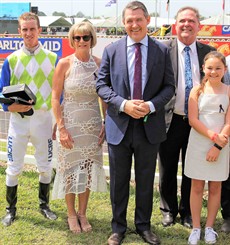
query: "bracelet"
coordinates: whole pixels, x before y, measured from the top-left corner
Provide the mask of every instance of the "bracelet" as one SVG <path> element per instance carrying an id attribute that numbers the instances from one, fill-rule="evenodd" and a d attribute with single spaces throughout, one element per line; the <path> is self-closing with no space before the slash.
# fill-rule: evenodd
<path id="1" fill-rule="evenodd" d="M 214 146 L 215 147 L 219 150 L 222 150 L 222 147 L 219 145 L 215 143 Z"/>
<path id="2" fill-rule="evenodd" d="M 214 142 L 217 136 L 217 132 L 216 134 L 215 132 L 211 138 L 212 141 Z"/>

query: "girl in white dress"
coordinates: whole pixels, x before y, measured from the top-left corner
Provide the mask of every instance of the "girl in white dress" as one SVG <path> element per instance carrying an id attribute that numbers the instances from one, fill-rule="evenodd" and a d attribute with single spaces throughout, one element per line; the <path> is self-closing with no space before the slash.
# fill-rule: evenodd
<path id="1" fill-rule="evenodd" d="M 96 34 L 93 26 L 88 22 L 82 22 L 72 26 L 69 32 L 69 38 L 70 46 L 75 50 L 74 54 L 61 59 L 56 67 L 53 79 L 52 100 L 52 106 L 57 125 L 57 134 L 58 160 L 56 169 L 56 173 L 52 195 L 53 199 L 61 198 L 65 198 L 67 209 L 68 221 L 69 229 L 74 233 L 86 232 L 91 231 L 92 228 L 86 217 L 86 212 L 90 191 L 106 191 L 107 188 L 102 158 L 102 144 L 104 140 L 104 125 L 102 122 L 98 97 L 96 90 L 96 81 L 98 68 L 100 64 L 100 59 L 90 54 L 90 49 L 96 45 Z M 76 211 L 75 202 L 76 195 L 78 195 L 78 206 Z M 102 108 L 105 117 L 105 105 L 102 101 Z M 63 99 L 60 106 L 60 99 L 63 94 Z"/>
<path id="2" fill-rule="evenodd" d="M 229 148 L 228 139 L 230 132 L 230 112 L 229 105 L 230 91 L 229 86 L 224 84 L 222 80 L 227 67 L 225 57 L 217 51 L 213 51 L 205 56 L 204 61 L 203 69 L 205 76 L 200 85 L 194 87 L 191 91 L 189 99 L 189 122 L 192 128 L 190 134 L 185 163 L 185 175 L 192 179 L 192 184 L 190 198 L 190 202 L 193 224 L 193 229 L 188 240 L 188 244 L 196 245 L 199 242 L 201 230 L 200 220 L 202 205 L 202 200 L 205 182 L 208 181 L 208 213 L 205 228 L 205 242 L 209 244 L 216 243 L 217 234 L 213 229 L 213 227 L 220 204 L 221 188 L 221 182 L 227 179 L 229 174 Z"/>

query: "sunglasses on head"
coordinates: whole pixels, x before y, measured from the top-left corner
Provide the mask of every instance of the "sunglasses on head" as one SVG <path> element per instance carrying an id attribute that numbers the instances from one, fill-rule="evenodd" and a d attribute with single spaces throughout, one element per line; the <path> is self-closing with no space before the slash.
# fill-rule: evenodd
<path id="1" fill-rule="evenodd" d="M 88 41 L 93 37 L 90 35 L 85 35 L 83 36 L 74 36 L 73 39 L 79 42 L 81 39 L 82 37 L 83 41 Z"/>

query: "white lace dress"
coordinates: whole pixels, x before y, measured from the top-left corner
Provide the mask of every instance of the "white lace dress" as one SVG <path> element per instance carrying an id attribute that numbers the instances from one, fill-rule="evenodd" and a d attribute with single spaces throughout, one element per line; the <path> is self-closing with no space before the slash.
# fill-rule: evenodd
<path id="1" fill-rule="evenodd" d="M 74 146 L 71 150 L 64 148 L 60 143 L 59 136 L 57 133 L 57 144 L 58 156 L 56 172 L 52 195 L 52 199 L 63 199 L 67 193 L 72 193 L 76 194 L 85 192 L 87 187 L 92 191 L 101 191 L 103 192 L 107 190 L 105 175 L 103 167 L 102 147 L 98 145 L 98 138 L 102 123 L 97 93 L 95 88 L 96 80 L 97 66 L 92 56 L 88 62 L 81 62 L 74 56 L 73 65 L 68 78 L 64 81 L 64 89 L 62 105 L 62 114 L 65 122 L 65 126 L 70 133 L 74 141 Z"/>

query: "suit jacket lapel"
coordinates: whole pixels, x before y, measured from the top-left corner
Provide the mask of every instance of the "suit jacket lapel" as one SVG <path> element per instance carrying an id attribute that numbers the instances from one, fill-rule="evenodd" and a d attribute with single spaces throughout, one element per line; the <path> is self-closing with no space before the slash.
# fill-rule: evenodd
<path id="1" fill-rule="evenodd" d="M 175 39 L 173 40 L 172 41 L 170 45 L 170 49 L 169 49 L 172 65 L 173 70 L 174 74 L 174 78 L 177 84 L 178 80 L 178 48 L 176 39 Z"/>
<path id="2" fill-rule="evenodd" d="M 119 58 L 120 67 L 120 71 L 123 75 L 124 82 L 128 91 L 128 94 L 132 93 L 130 91 L 129 77 L 128 72 L 127 55 L 127 36 L 126 38 L 122 38 L 120 41 L 119 46 L 117 50 L 117 55 Z"/>
<path id="3" fill-rule="evenodd" d="M 156 58 L 156 49 L 154 49 L 154 45 L 155 45 L 154 41 L 155 40 L 149 37 L 148 38 L 148 44 L 147 61 L 147 65 L 146 69 L 147 67 L 146 76 L 146 85 L 147 85 L 151 71 L 152 71 L 152 67 L 154 63 L 154 59 Z"/>
<path id="4" fill-rule="evenodd" d="M 203 48 L 203 46 L 200 42 L 196 42 L 197 52 L 199 62 L 200 74 L 201 80 L 204 75 L 202 67 L 203 63 L 203 60 L 206 54 L 206 52 Z"/>

